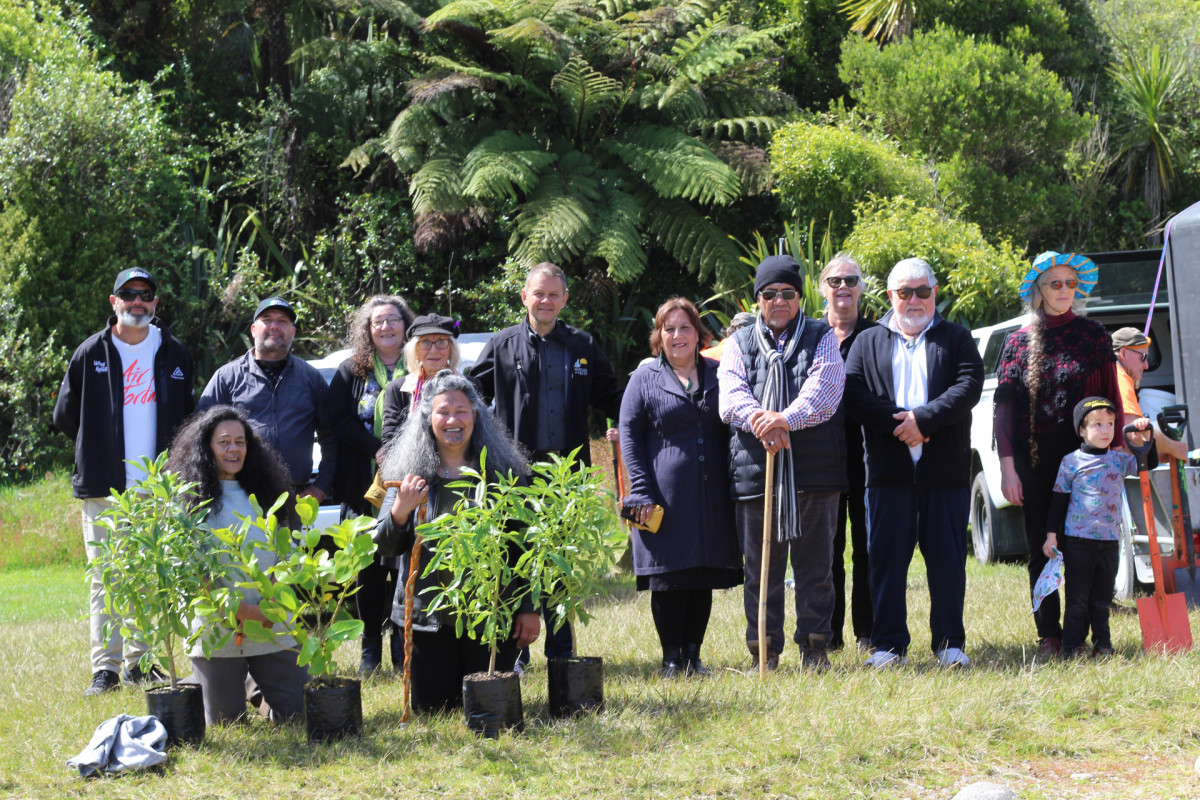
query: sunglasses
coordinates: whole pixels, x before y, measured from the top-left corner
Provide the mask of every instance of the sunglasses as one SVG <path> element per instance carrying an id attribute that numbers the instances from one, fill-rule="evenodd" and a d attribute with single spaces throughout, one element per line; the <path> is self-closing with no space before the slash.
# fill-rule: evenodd
<path id="1" fill-rule="evenodd" d="M 922 286 L 920 287 L 902 287 L 892 291 L 903 300 L 907 301 L 911 299 L 914 294 L 920 299 L 924 300 L 929 298 L 933 292 L 933 288 L 929 286 Z"/>
<path id="2" fill-rule="evenodd" d="M 153 289 L 142 290 L 138 289 L 120 289 L 115 293 L 118 298 L 125 302 L 129 302 L 139 299 L 145 302 L 150 302 L 154 301 L 156 294 Z"/>
<path id="3" fill-rule="evenodd" d="M 1045 285 L 1053 291 L 1058 291 L 1065 287 L 1072 290 L 1076 289 L 1079 283 L 1076 279 L 1057 280 L 1057 279 L 1048 281 Z"/>
<path id="4" fill-rule="evenodd" d="M 795 300 L 798 295 L 797 290 L 793 289 L 776 290 L 770 289 L 765 289 L 760 292 L 761 298 L 767 302 L 771 302 L 778 296 L 787 301 Z"/>
<path id="5" fill-rule="evenodd" d="M 836 289 L 843 284 L 848 287 L 854 287 L 858 285 L 860 280 L 859 276 L 849 276 L 845 277 L 837 276 L 826 277 L 826 283 L 831 287 Z"/>

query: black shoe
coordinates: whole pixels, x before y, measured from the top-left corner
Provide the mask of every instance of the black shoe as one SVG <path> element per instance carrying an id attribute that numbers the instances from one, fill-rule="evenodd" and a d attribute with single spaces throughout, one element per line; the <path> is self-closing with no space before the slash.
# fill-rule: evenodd
<path id="1" fill-rule="evenodd" d="M 375 674 L 380 668 L 382 660 L 382 637 L 363 637 L 361 641 L 361 657 L 359 673 L 363 677 L 369 677 Z"/>
<path id="2" fill-rule="evenodd" d="M 123 668 L 121 677 L 124 682 L 131 685 L 139 685 L 152 684 L 166 681 L 167 677 L 159 668 L 157 665 L 152 665 L 149 670 L 144 672 L 139 665 L 135 665 L 132 669 L 128 668 Z"/>
<path id="3" fill-rule="evenodd" d="M 109 670 L 99 670 L 94 673 L 92 681 L 90 685 L 82 695 L 86 697 L 99 695 L 111 691 L 117 690 L 120 685 L 120 680 L 116 672 Z"/>
<path id="4" fill-rule="evenodd" d="M 686 675 L 698 677 L 708 677 L 710 673 L 703 664 L 699 656 L 701 645 L 697 644 L 689 644 L 684 646 L 683 651 L 684 663 L 684 671 Z"/>
<path id="5" fill-rule="evenodd" d="M 660 674 L 662 678 L 673 679 L 679 677 L 685 674 L 685 664 L 681 654 L 680 648 L 676 647 L 664 648 Z"/>
<path id="6" fill-rule="evenodd" d="M 1115 656 L 1115 649 L 1110 645 L 1096 645 L 1093 650 L 1092 655 L 1095 658 L 1105 658 Z"/>

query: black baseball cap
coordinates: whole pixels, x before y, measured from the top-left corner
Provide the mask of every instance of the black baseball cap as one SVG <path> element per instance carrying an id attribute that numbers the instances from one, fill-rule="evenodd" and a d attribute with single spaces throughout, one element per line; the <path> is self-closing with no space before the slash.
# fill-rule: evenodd
<path id="1" fill-rule="evenodd" d="M 143 267 L 133 267 L 124 269 L 117 273 L 113 290 L 113 295 L 125 285 L 132 280 L 142 280 L 150 284 L 153 290 L 157 291 L 157 282 L 151 273 Z"/>
<path id="2" fill-rule="evenodd" d="M 277 296 L 266 298 L 259 303 L 252 319 L 256 320 L 266 311 L 270 309 L 277 308 L 283 310 L 289 317 L 293 324 L 296 322 L 297 316 L 294 310 L 288 302 L 282 298 Z"/>

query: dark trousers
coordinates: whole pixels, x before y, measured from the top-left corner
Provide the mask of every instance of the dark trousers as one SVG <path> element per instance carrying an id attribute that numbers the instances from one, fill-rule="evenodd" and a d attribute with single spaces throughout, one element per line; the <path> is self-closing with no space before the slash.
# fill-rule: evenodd
<path id="1" fill-rule="evenodd" d="M 1109 620 L 1110 605 L 1118 566 L 1119 542 L 1108 540 L 1095 540 L 1063 535 L 1058 538 L 1059 549 L 1063 553 L 1065 605 L 1062 648 L 1065 655 L 1085 644 L 1090 626 L 1093 647 L 1111 647 Z"/>
<path id="2" fill-rule="evenodd" d="M 712 591 L 708 589 L 652 591 L 650 604 L 654 622 L 665 656 L 669 649 L 677 651 L 687 645 L 700 646 L 703 642 L 711 613 L 712 601 Z"/>
<path id="3" fill-rule="evenodd" d="M 308 669 L 297 665 L 295 652 L 287 649 L 256 656 L 204 659 L 190 658 L 196 682 L 202 687 L 206 724 L 217 724 L 236 720 L 247 712 L 247 677 L 252 678 L 270 708 L 269 717 L 276 721 L 290 719 L 303 713 L 303 687 L 309 678 Z"/>
<path id="4" fill-rule="evenodd" d="M 798 537 L 784 542 L 777 540 L 778 519 L 774 523 L 769 547 L 770 557 L 766 604 L 766 628 L 769 652 L 782 653 L 784 646 L 784 577 L 789 555 L 795 584 L 796 630 L 794 640 L 806 648 L 809 634 L 830 637 L 834 597 L 832 574 L 832 549 L 839 491 L 801 491 L 796 494 L 802 528 Z M 758 615 L 763 539 L 764 499 L 735 502 L 735 522 L 745 557 L 744 608 L 747 621 L 746 640 L 752 651 L 758 644 Z"/>
<path id="5" fill-rule="evenodd" d="M 906 591 L 908 570 L 915 548 L 919 547 L 925 561 L 931 604 L 930 616 L 931 644 L 934 652 L 950 647 L 963 648 L 966 639 L 963 618 L 969 499 L 969 488 L 909 487 L 869 487 L 866 491 L 871 586 L 874 599 L 874 623 L 870 642 L 876 649 L 904 655 L 911 641 L 907 623 Z"/>
<path id="6" fill-rule="evenodd" d="M 374 562 L 359 573 L 357 580 L 358 589 L 355 599 L 358 618 L 364 623 L 363 635 L 364 639 L 379 639 L 387 628 L 393 627 L 390 618 L 395 594 L 398 569 Z"/>
<path id="7" fill-rule="evenodd" d="M 870 637 L 873 624 L 873 607 L 870 586 L 865 499 L 865 487 L 855 487 L 848 493 L 841 493 L 833 549 L 832 575 L 835 592 L 835 600 L 831 626 L 833 633 L 832 643 L 836 646 L 842 644 L 846 609 L 845 567 L 844 558 L 847 528 L 849 526 L 852 552 L 852 577 L 851 618 L 854 637 Z"/>
<path id="8" fill-rule="evenodd" d="M 1015 443 L 1019 449 L 1014 458 L 1014 464 L 1022 484 L 1025 533 L 1029 555 L 1028 572 L 1030 595 L 1048 559 L 1043 552 L 1049 506 L 1061 459 L 1068 453 L 1078 448 L 1080 442 L 1073 431 L 1066 434 L 1047 434 L 1038 436 L 1039 465 L 1030 468 L 1027 444 L 1021 442 Z M 1056 590 L 1044 599 L 1038 611 L 1033 614 L 1039 639 L 1063 637 L 1059 594 Z"/>
<path id="9" fill-rule="evenodd" d="M 419 711 L 437 711 L 462 707 L 462 685 L 464 676 L 478 672 L 487 672 L 491 652 L 488 647 L 466 636 L 456 637 L 452 625 L 449 630 L 433 632 L 414 631 L 412 662 L 412 708 Z M 507 639 L 497 647 L 496 671 L 511 671 L 515 662 L 517 649 L 512 639 Z"/>

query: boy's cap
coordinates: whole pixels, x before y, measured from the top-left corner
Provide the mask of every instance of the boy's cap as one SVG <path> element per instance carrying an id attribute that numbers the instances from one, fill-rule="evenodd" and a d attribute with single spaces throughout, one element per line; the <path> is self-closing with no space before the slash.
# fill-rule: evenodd
<path id="1" fill-rule="evenodd" d="M 1084 399 L 1077 403 L 1074 409 L 1073 415 L 1075 430 L 1077 434 L 1086 416 L 1093 411 L 1102 409 L 1106 409 L 1110 411 L 1115 415 L 1117 412 L 1117 408 L 1111 401 L 1106 398 L 1098 396 L 1093 396 Z"/>

